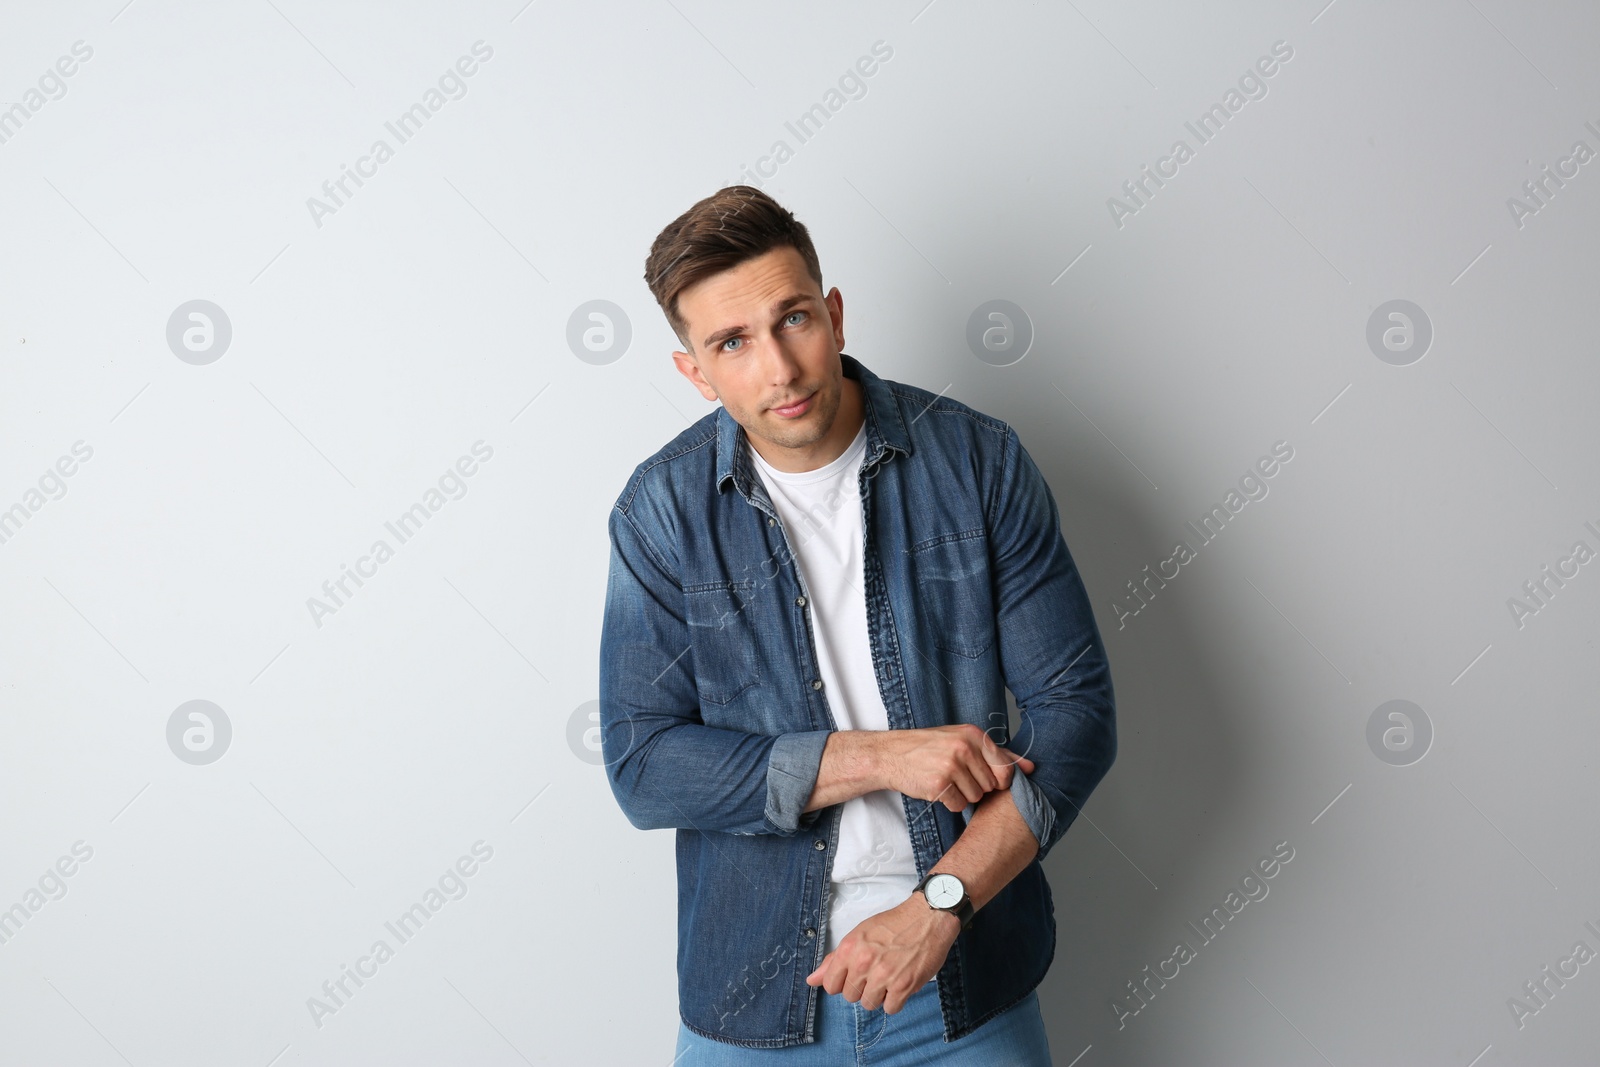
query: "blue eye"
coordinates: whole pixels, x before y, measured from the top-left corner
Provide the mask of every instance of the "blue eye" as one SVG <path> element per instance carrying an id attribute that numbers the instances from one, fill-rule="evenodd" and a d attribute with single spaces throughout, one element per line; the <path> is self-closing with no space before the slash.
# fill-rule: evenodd
<path id="1" fill-rule="evenodd" d="M 786 324 L 793 326 L 801 325 L 809 316 L 809 311 L 798 310 L 788 313 L 783 320 Z M 737 350 L 728 346 L 742 339 L 734 337 L 728 339 L 717 346 L 717 350 L 722 353 L 731 354 Z M 802 321 L 798 322 L 791 321 L 798 317 Z"/>

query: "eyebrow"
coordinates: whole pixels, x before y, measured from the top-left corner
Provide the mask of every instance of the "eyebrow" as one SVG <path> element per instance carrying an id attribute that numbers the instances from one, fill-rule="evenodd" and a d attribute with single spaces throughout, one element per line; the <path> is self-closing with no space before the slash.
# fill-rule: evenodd
<path id="1" fill-rule="evenodd" d="M 795 294 L 769 307 L 769 315 L 773 318 L 778 318 L 790 309 L 798 305 L 812 302 L 813 298 L 807 294 Z M 730 338 L 745 332 L 749 327 L 742 324 L 723 328 L 706 337 L 703 343 L 703 347 L 710 349 Z"/>

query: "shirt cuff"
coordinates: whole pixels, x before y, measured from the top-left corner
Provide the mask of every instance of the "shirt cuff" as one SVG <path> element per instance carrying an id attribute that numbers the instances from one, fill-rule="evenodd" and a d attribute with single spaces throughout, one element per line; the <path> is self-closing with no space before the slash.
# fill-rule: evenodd
<path id="1" fill-rule="evenodd" d="M 785 733 L 777 738 L 770 751 L 767 778 L 766 818 L 781 833 L 792 834 L 813 824 L 820 810 L 807 813 L 803 810 L 809 801 L 819 775 L 824 746 L 832 730 Z"/>
<path id="2" fill-rule="evenodd" d="M 1042 860 L 1048 849 L 1056 813 L 1043 793 L 1019 767 L 1015 767 L 1010 788 L 1010 794 L 1019 813 L 1039 843 L 1039 851 L 1035 858 Z"/>

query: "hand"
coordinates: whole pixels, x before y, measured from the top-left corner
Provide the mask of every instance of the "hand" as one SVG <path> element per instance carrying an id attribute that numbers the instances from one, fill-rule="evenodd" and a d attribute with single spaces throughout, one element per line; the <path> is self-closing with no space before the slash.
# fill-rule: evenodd
<path id="1" fill-rule="evenodd" d="M 988 791 L 1009 789 L 1015 767 L 1032 774 L 1035 762 L 995 744 L 986 732 L 974 724 L 966 723 L 928 728 L 890 730 L 874 736 L 883 777 L 893 789 L 915 799 L 942 803 L 953 812 L 959 813 L 970 803 L 976 804 Z"/>
<path id="2" fill-rule="evenodd" d="M 851 930 L 806 979 L 807 985 L 821 985 L 831 994 L 843 993 L 845 999 L 871 1011 L 880 1007 L 888 1014 L 896 1014 L 913 995 L 938 973 L 960 931 L 960 920 L 951 913 L 931 908 L 920 893 L 915 893 L 893 909 L 868 917 Z"/>

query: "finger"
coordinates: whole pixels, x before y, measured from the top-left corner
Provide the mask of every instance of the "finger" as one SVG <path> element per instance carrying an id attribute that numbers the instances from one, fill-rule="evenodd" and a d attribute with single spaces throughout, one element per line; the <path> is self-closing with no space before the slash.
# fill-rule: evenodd
<path id="1" fill-rule="evenodd" d="M 968 804 L 974 804 L 981 800 L 984 792 L 974 780 L 964 766 L 955 769 L 952 773 L 951 782 L 952 788 L 946 799 L 946 803 L 952 811 L 959 812 Z"/>
<path id="2" fill-rule="evenodd" d="M 995 788 L 999 791 L 1009 790 L 1014 773 L 1014 769 L 1011 765 L 1007 764 L 994 769 L 997 784 Z"/>
<path id="3" fill-rule="evenodd" d="M 996 745 L 991 763 L 997 766 L 1009 767 L 1014 765 L 1021 757 L 1004 746 Z"/>
<path id="4" fill-rule="evenodd" d="M 1026 772 L 1030 773 L 1034 768 L 1034 761 L 1025 756 L 1019 755 L 1001 746 L 998 750 L 1008 769 L 1013 769 L 1020 766 Z"/>
<path id="5" fill-rule="evenodd" d="M 987 739 L 982 753 L 986 767 L 997 783 L 995 788 L 1006 788 L 1009 784 L 1009 780 L 1015 758 L 1007 749 Z"/>
<path id="6" fill-rule="evenodd" d="M 964 771 L 959 767 L 947 770 L 948 778 L 944 786 L 930 803 L 942 803 L 953 812 L 960 812 L 969 803 L 974 803 L 966 798 L 969 786 L 963 784 Z"/>
<path id="7" fill-rule="evenodd" d="M 823 961 L 812 973 L 807 979 L 809 984 L 821 986 L 831 992 L 836 992 L 838 984 L 843 980 L 843 976 L 840 972 L 835 951 L 826 954 Z"/>
<path id="8" fill-rule="evenodd" d="M 971 765 L 963 765 L 958 772 L 959 778 L 962 785 L 962 790 L 969 803 L 977 803 L 992 788 L 986 784 L 983 772 L 975 770 Z"/>
<path id="9" fill-rule="evenodd" d="M 1010 775 L 1009 754 L 986 733 L 980 751 L 982 760 L 981 779 L 989 791 L 1004 790 L 1010 787 Z"/>
<path id="10" fill-rule="evenodd" d="M 986 761 L 991 764 L 998 764 L 1007 761 L 1007 754 L 1001 744 L 995 738 L 995 731 L 999 731 L 998 726 L 991 731 L 985 731 L 983 735 L 983 742 L 981 746 L 981 751 Z"/>
<path id="11" fill-rule="evenodd" d="M 986 736 L 979 751 L 968 756 L 967 767 L 975 782 L 986 793 L 1000 787 L 995 774 L 998 760 L 989 753 L 996 747 Z"/>
<path id="12" fill-rule="evenodd" d="M 1012 781 L 1018 772 L 1026 774 L 1033 771 L 1033 762 L 1025 757 L 1018 756 L 1002 748 L 1001 753 L 1006 759 L 1006 764 L 996 772 L 1005 780 L 1001 788 L 1009 789 Z"/>

